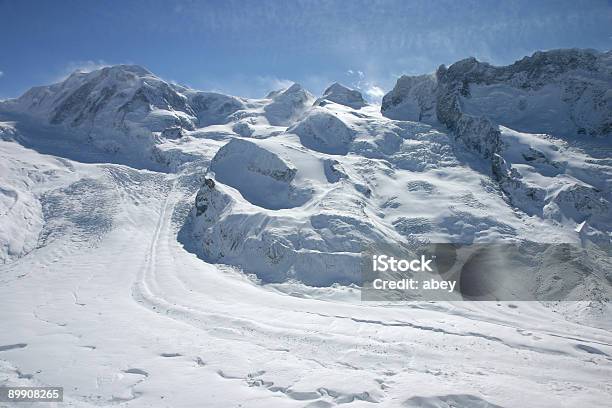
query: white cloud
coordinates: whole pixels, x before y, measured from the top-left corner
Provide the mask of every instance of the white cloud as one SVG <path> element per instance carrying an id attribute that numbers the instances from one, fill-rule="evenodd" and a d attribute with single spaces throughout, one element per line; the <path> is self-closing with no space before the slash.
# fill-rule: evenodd
<path id="1" fill-rule="evenodd" d="M 381 88 L 375 85 L 370 85 L 369 87 L 365 89 L 365 93 L 373 100 L 382 100 L 382 98 L 385 94 L 385 91 Z"/>
<path id="2" fill-rule="evenodd" d="M 359 70 L 350 69 L 346 71 L 349 78 L 350 86 L 362 92 L 367 100 L 371 103 L 380 104 L 384 95 L 385 95 L 385 91 L 373 81 L 366 79 L 366 75 L 363 71 Z"/>
<path id="3" fill-rule="evenodd" d="M 294 84 L 294 81 L 293 81 L 272 76 L 258 76 L 255 80 L 259 85 L 261 89 L 266 89 L 271 91 L 288 88 Z"/>
<path id="4" fill-rule="evenodd" d="M 4 74 L 3 71 L 0 71 L 0 76 L 1 78 Z"/>

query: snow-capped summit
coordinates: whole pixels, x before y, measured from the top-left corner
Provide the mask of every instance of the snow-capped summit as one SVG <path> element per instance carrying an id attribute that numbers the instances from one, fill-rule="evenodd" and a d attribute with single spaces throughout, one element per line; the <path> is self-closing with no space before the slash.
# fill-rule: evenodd
<path id="1" fill-rule="evenodd" d="M 272 99 L 271 103 L 265 106 L 264 110 L 270 124 L 276 126 L 287 126 L 294 122 L 312 105 L 315 99 L 313 95 L 297 83 L 295 83 L 287 89 L 271 92 L 267 98 Z"/>
<path id="2" fill-rule="evenodd" d="M 350 107 L 354 109 L 359 109 L 367 105 L 360 92 L 349 88 L 336 82 L 327 88 L 324 92 L 323 96 L 316 101 L 315 104 L 320 106 L 324 105 L 328 101 L 333 102 Z"/>
<path id="3" fill-rule="evenodd" d="M 78 71 L 72 74 L 65 80 L 53 85 L 33 88 L 15 101 L 9 101 L 7 105 L 43 115 L 48 115 L 50 122 L 57 124 L 64 123 L 70 126 L 77 126 L 87 121 L 91 122 L 98 113 L 113 109 L 127 112 L 142 109 L 148 111 L 159 109 L 182 111 L 187 114 L 194 114 L 187 105 L 185 98 L 180 95 L 168 84 L 144 68 L 134 65 L 118 65 L 104 68 L 87 73 L 83 73 Z"/>
<path id="4" fill-rule="evenodd" d="M 97 147 L 107 151 L 117 151 L 126 149 L 146 151 L 155 143 L 157 137 L 174 139 L 191 130 L 210 125 L 226 123 L 231 115 L 246 107 L 243 99 L 211 92 L 198 91 L 164 81 L 143 67 L 136 65 L 114 65 L 86 73 L 77 71 L 61 82 L 51 85 L 32 88 L 19 98 L 0 102 L 0 110 L 26 115 L 44 123 L 64 128 L 81 138 L 85 138 Z"/>
<path id="5" fill-rule="evenodd" d="M 132 65 L 118 65 L 100 69 L 87 73 L 75 72 L 65 80 L 53 85 L 33 88 L 18 99 L 4 102 L 3 108 L 35 116 L 53 125 L 59 125 L 82 132 L 95 139 L 131 134 L 140 134 L 156 131 L 160 132 L 169 127 L 178 126 L 188 129 L 193 129 L 196 122 L 196 114 L 189 104 L 188 98 L 180 93 L 178 89 L 157 77 L 143 67 Z"/>

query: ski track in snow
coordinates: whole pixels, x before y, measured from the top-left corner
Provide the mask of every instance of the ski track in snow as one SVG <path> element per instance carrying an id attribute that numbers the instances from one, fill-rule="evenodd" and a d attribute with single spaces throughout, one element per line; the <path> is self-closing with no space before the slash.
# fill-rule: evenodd
<path id="1" fill-rule="evenodd" d="M 2 266 L 0 319 L 7 330 L 0 331 L 0 371 L 4 385 L 64 385 L 66 402 L 57 406 L 227 406 L 227 401 L 241 401 L 244 406 L 330 406 L 338 404 L 393 406 L 417 406 L 436 403 L 463 406 L 573 406 L 577 403 L 590 406 L 605 406 L 611 391 L 611 366 L 612 347 L 608 332 L 571 323 L 547 309 L 526 302 L 518 305 L 418 303 L 383 308 L 358 302 L 358 291 L 350 302 L 291 296 L 255 283 L 229 267 L 207 264 L 183 249 L 176 239 L 178 225 L 172 221 L 176 205 L 192 198 L 192 191 L 178 182 L 182 174 L 169 175 L 115 165 L 87 165 L 74 163 L 76 173 L 105 184 L 118 200 L 111 206 L 112 228 L 98 236 L 74 237 L 74 229 L 13 263 Z"/>

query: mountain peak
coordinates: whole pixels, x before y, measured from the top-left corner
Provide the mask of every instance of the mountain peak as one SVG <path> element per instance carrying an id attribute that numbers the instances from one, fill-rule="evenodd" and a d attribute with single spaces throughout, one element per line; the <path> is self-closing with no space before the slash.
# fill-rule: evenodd
<path id="1" fill-rule="evenodd" d="M 295 83 L 288 88 L 284 90 L 268 93 L 268 97 L 274 101 L 265 107 L 266 116 L 270 124 L 277 126 L 281 125 L 286 126 L 290 125 L 295 119 L 303 114 L 314 101 L 314 96 L 299 84 Z"/>
<path id="2" fill-rule="evenodd" d="M 107 70 L 110 72 L 129 72 L 141 76 L 153 75 L 153 73 L 147 69 L 139 65 L 129 64 L 118 64 L 120 65 L 115 65 L 102 68 L 102 70 Z"/>
<path id="3" fill-rule="evenodd" d="M 338 82 L 335 82 L 327 88 L 324 92 L 324 94 L 326 94 L 334 92 L 339 92 L 350 91 L 351 89 L 343 85 Z"/>
<path id="4" fill-rule="evenodd" d="M 73 80 L 76 78 L 92 78 L 100 76 L 109 76 L 119 78 L 126 76 L 134 76 L 138 77 L 155 76 L 151 71 L 139 65 L 123 64 L 105 66 L 92 70 L 77 69 L 70 74 L 66 80 Z"/>
<path id="5" fill-rule="evenodd" d="M 360 92 L 349 88 L 337 82 L 335 82 L 326 89 L 322 97 L 315 102 L 316 105 L 323 106 L 328 101 L 334 102 L 343 105 L 350 107 L 354 109 L 359 109 L 367 105 Z"/>
<path id="6" fill-rule="evenodd" d="M 302 93 L 307 92 L 299 83 L 293 83 L 292 85 L 286 88 L 283 88 L 271 91 L 266 95 L 266 98 L 270 99 L 274 99 L 283 95 L 290 95 L 298 93 Z"/>
<path id="7" fill-rule="evenodd" d="M 304 91 L 306 90 L 300 85 L 301 84 L 295 83 L 292 85 L 283 92 L 284 93 L 294 93 Z"/>

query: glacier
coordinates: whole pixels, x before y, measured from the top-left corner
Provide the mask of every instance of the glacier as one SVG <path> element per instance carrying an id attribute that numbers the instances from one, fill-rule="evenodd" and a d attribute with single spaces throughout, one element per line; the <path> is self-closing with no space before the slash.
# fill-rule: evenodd
<path id="1" fill-rule="evenodd" d="M 612 53 L 573 49 L 539 52 L 501 68 L 470 58 L 426 75 L 401 77 L 379 106 L 367 102 L 358 91 L 334 82 L 318 98 L 297 83 L 257 99 L 200 91 L 166 81 L 137 65 L 118 65 L 71 75 L 59 83 L 32 88 L 19 98 L 0 101 L 0 317 L 0 385 L 65 386 L 63 406 L 271 406 L 459 406 L 606 406 L 612 384 L 610 320 L 612 213 Z M 572 302 L 362 302 L 360 296 L 362 250 L 370 245 L 422 245 L 430 242 L 475 243 L 525 242 L 570 243 L 586 248 L 579 261 L 586 271 L 583 279 L 568 279 L 566 289 L 581 300 Z M 557 253 L 534 254 L 534 262 L 548 263 Z M 544 290 L 547 283 L 534 276 L 534 290 Z"/>

